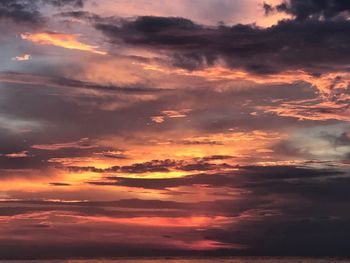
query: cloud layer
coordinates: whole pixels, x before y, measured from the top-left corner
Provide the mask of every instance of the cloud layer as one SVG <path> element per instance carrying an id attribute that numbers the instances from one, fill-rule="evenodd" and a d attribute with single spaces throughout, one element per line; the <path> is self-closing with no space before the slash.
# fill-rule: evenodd
<path id="1" fill-rule="evenodd" d="M 344 1 L 231 1 L 179 1 L 163 3 L 146 1 L 6 0 L 0 3 L 1 56 L 0 69 L 0 259 L 29 258 L 83 258 L 129 256 L 191 256 L 260 255 L 298 256 L 348 256 L 349 202 L 350 127 L 349 122 L 350 83 L 349 62 L 349 5 Z"/>

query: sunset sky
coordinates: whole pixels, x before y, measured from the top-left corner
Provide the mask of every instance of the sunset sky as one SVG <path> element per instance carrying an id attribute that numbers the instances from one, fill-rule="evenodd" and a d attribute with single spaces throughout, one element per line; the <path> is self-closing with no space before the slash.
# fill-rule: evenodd
<path id="1" fill-rule="evenodd" d="M 0 258 L 75 257 L 170 255 L 346 255 L 350 252 L 350 175 L 350 1 L 342 0 L 172 0 L 0 0 Z"/>

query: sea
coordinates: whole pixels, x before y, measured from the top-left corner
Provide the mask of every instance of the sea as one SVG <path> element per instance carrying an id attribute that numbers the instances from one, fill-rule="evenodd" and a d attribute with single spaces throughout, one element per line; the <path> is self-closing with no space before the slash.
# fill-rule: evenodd
<path id="1" fill-rule="evenodd" d="M 121 259 L 83 259 L 49 260 L 0 260 L 0 263 L 325 263 L 348 262 L 350 263 L 350 259 L 338 258 L 296 258 L 256 257 L 249 257 L 239 258 L 235 257 L 235 258 L 204 258 L 199 259 L 167 258 L 147 258 L 129 259 L 125 258 Z"/>

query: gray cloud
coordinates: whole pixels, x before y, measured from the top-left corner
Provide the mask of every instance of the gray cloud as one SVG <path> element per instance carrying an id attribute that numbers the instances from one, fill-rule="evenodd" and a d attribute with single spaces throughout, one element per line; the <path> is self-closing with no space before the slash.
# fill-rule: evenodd
<path id="1" fill-rule="evenodd" d="M 83 6 L 85 0 L 34 0 L 30 1 L 20 0 L 2 0 L 0 3 L 0 19 L 5 19 L 20 23 L 25 23 L 35 25 L 39 25 L 44 23 L 45 19 L 43 15 L 40 10 L 41 5 L 49 5 L 57 7 L 62 7 L 67 5 L 78 8 Z"/>
<path id="2" fill-rule="evenodd" d="M 332 21 L 307 20 L 299 21 L 293 20 L 281 21 L 276 25 L 269 28 L 261 28 L 251 25 L 242 25 L 210 27 L 199 25 L 187 19 L 181 18 L 147 16 L 149 17 L 139 17 L 134 20 L 124 20 L 120 19 L 113 22 L 109 20 L 104 23 L 98 20 L 95 27 L 108 36 L 112 43 L 143 47 L 151 49 L 167 51 L 172 58 L 175 66 L 191 69 L 201 68 L 207 65 L 211 65 L 219 58 L 224 60 L 230 68 L 243 68 L 248 71 L 261 74 L 270 73 L 277 73 L 282 71 L 302 69 L 315 75 L 339 69 L 347 70 L 347 56 L 349 52 L 347 44 L 349 38 L 350 22 L 343 19 Z"/>
<path id="3" fill-rule="evenodd" d="M 326 1 L 310 0 L 290 0 L 288 1 L 284 1 L 280 4 L 275 7 L 276 11 L 285 12 L 291 14 L 295 16 L 297 20 L 303 20 L 313 18 L 318 18 L 323 17 L 329 19 L 334 17 L 344 12 L 350 12 L 350 5 L 348 1 L 344 0 L 330 0 Z M 265 10 L 268 9 L 272 12 L 272 7 L 266 4 Z"/>

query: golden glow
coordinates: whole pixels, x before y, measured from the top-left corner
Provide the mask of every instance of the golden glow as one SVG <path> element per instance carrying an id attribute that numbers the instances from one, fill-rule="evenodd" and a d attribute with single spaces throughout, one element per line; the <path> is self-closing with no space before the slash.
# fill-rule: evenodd
<path id="1" fill-rule="evenodd" d="M 32 42 L 41 45 L 51 45 L 60 47 L 68 49 L 78 50 L 90 52 L 102 55 L 106 55 L 107 53 L 103 51 L 98 50 L 99 47 L 82 43 L 77 39 L 81 36 L 77 34 L 67 34 L 51 32 L 44 32 L 42 33 L 35 33 L 33 34 L 29 33 L 21 34 L 21 38 Z"/>
<path id="2" fill-rule="evenodd" d="M 181 217 L 145 217 L 125 218 L 103 217 L 86 216 L 82 217 L 76 216 L 84 220 L 99 221 L 121 224 L 130 225 L 137 225 L 159 227 L 165 227 L 186 228 L 190 228 L 197 227 L 195 228 L 214 227 L 219 227 L 233 222 L 234 220 L 233 218 L 221 216 L 207 217 L 203 216 Z"/>
<path id="3" fill-rule="evenodd" d="M 23 151 L 19 152 L 13 153 L 4 154 L 0 154 L 0 156 L 3 156 L 11 158 L 19 158 L 30 157 L 30 154 L 29 156 L 28 151 Z"/>

